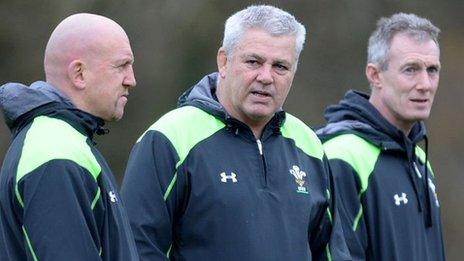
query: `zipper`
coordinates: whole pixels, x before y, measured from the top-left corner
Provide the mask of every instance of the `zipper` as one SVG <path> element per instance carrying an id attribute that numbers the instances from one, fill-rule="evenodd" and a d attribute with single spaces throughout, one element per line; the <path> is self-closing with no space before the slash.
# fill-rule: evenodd
<path id="1" fill-rule="evenodd" d="M 262 145 L 261 141 L 260 140 L 260 139 L 255 140 L 257 141 L 257 143 L 260 155 L 263 156 Z"/>
<path id="2" fill-rule="evenodd" d="M 263 169 L 264 171 L 264 187 L 267 187 L 267 167 L 265 158 L 263 152 L 263 148 L 262 143 L 260 139 L 257 139 L 256 141 L 258 148 L 260 156 L 261 156 Z"/>

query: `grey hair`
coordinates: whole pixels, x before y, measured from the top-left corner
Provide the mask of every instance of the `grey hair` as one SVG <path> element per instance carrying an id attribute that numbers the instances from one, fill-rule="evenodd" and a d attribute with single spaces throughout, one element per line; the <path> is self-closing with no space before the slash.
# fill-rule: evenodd
<path id="1" fill-rule="evenodd" d="M 427 19 L 419 17 L 414 14 L 397 13 L 388 18 L 384 17 L 378 20 L 376 29 L 370 36 L 368 44 L 368 52 L 367 63 L 377 64 L 382 71 L 388 69 L 389 58 L 389 52 L 392 40 L 395 35 L 401 33 L 413 38 L 417 41 L 421 42 L 429 40 L 433 40 L 439 48 L 438 37 L 440 29 L 435 26 Z"/>
<path id="2" fill-rule="evenodd" d="M 274 36 L 291 35 L 295 35 L 296 39 L 295 53 L 296 61 L 297 61 L 304 45 L 306 34 L 306 30 L 304 26 L 294 18 L 295 17 L 287 12 L 273 6 L 267 5 L 253 5 L 235 13 L 226 20 L 222 47 L 228 56 L 232 54 L 238 42 L 243 34 L 247 29 L 256 28 L 262 29 Z"/>

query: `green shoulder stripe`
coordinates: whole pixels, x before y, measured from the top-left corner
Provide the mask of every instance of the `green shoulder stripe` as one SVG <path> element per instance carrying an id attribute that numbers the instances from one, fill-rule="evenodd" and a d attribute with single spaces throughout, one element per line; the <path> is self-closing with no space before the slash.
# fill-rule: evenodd
<path id="1" fill-rule="evenodd" d="M 333 138 L 324 143 L 324 148 L 329 160 L 334 159 L 339 159 L 349 164 L 356 172 L 361 183 L 361 189 L 360 194 L 364 192 L 367 189 L 369 176 L 371 175 L 381 151 L 378 147 L 355 135 L 351 134 L 343 134 Z"/>
<path id="2" fill-rule="evenodd" d="M 148 129 L 137 141 L 138 143 L 148 131 L 153 130 L 159 131 L 169 139 L 176 151 L 179 157 L 179 161 L 176 165 L 177 168 L 186 157 L 191 149 L 197 144 L 210 136 L 225 126 L 223 122 L 211 115 L 198 108 L 191 106 L 185 106 L 169 112 L 162 117 L 150 127 Z"/>
<path id="3" fill-rule="evenodd" d="M 415 153 L 417 157 L 418 157 L 422 164 L 424 164 L 425 160 L 425 152 L 420 147 L 416 145 L 415 149 Z M 434 177 L 434 175 L 430 162 L 431 161 L 427 161 L 427 166 L 429 170 L 429 171 Z"/>
<path id="4" fill-rule="evenodd" d="M 148 129 L 137 141 L 138 143 L 144 137 L 147 132 L 153 130 L 158 131 L 165 135 L 174 147 L 179 158 L 179 160 L 176 164 L 176 171 L 164 195 L 164 199 L 166 201 L 177 179 L 177 169 L 183 162 L 192 148 L 199 143 L 225 127 L 224 123 L 213 116 L 196 107 L 190 106 L 185 106 L 167 113 L 151 126 Z"/>
<path id="5" fill-rule="evenodd" d="M 40 116 L 35 119 L 26 135 L 22 151 L 21 157 L 19 161 L 16 177 L 16 183 L 24 176 L 43 164 L 54 159 L 60 159 L 71 160 L 89 171 L 96 180 L 101 171 L 101 167 L 86 142 L 87 137 L 80 133 L 67 123 L 61 120 L 44 116 Z"/>
<path id="6" fill-rule="evenodd" d="M 321 142 L 313 131 L 303 122 L 292 115 L 286 112 L 286 118 L 281 130 L 282 135 L 286 138 L 294 140 L 295 144 L 299 148 L 308 155 L 322 160 L 324 154 Z"/>

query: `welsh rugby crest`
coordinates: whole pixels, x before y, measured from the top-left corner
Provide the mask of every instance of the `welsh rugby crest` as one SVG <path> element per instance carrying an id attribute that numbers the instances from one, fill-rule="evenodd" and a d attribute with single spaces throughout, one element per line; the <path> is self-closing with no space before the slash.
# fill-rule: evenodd
<path id="1" fill-rule="evenodd" d="M 304 186 L 305 182 L 304 178 L 308 175 L 297 166 L 295 164 L 289 171 L 295 178 L 295 182 L 296 182 L 298 186 L 296 192 L 306 194 L 308 194 L 307 188 Z"/>

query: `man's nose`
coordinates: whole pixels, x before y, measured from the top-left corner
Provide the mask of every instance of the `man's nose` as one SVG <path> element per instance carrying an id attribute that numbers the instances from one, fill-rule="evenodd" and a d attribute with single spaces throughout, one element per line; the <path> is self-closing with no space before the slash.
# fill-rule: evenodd
<path id="1" fill-rule="evenodd" d="M 136 85 L 136 81 L 134 73 L 133 67 L 131 64 L 127 72 L 127 74 L 124 79 L 123 84 L 124 85 L 130 87 L 135 87 Z"/>
<path id="2" fill-rule="evenodd" d="M 273 80 L 272 69 L 272 65 L 264 64 L 260 69 L 258 73 L 257 80 L 265 85 L 273 83 L 274 79 Z"/>
<path id="3" fill-rule="evenodd" d="M 419 73 L 416 87 L 418 89 L 427 91 L 429 90 L 433 87 L 434 81 L 433 77 L 427 70 L 423 70 Z"/>

